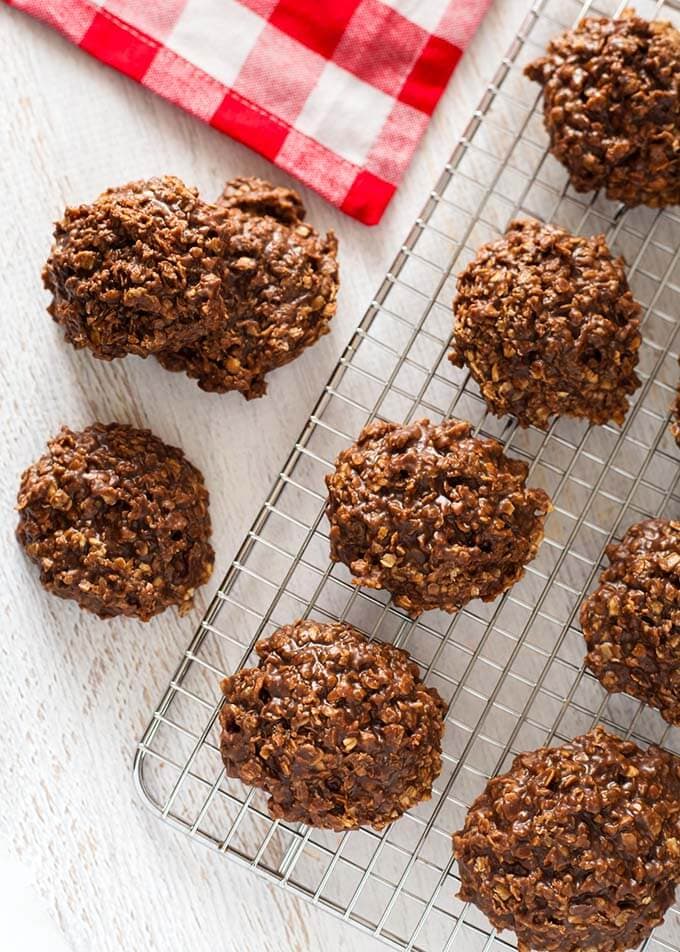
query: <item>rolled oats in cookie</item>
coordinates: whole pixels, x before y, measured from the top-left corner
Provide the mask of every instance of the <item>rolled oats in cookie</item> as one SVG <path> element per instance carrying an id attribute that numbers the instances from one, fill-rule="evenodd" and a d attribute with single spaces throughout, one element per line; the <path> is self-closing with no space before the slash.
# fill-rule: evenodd
<path id="1" fill-rule="evenodd" d="M 680 726 L 680 522 L 654 519 L 632 525 L 620 543 L 610 545 L 606 550 L 610 565 L 601 575 L 599 586 L 584 602 L 581 609 L 581 623 L 588 650 L 586 664 L 608 691 L 627 693 L 657 709 L 669 723 Z"/>
<path id="2" fill-rule="evenodd" d="M 222 758 L 228 775 L 269 793 L 268 809 L 273 818 L 339 831 L 371 826 L 379 830 L 421 801 L 430 797 L 433 782 L 441 771 L 441 742 L 446 708 L 437 691 L 422 684 L 417 666 L 405 651 L 388 644 L 373 642 L 346 623 L 325 624 L 304 619 L 283 627 L 257 645 L 259 667 L 243 669 L 222 682 L 225 703 L 220 713 Z"/>
<path id="3" fill-rule="evenodd" d="M 291 361 L 329 330 L 329 323 L 335 312 L 338 284 L 337 240 L 331 231 L 323 237 L 304 221 L 305 211 L 297 192 L 257 179 L 239 178 L 227 184 L 217 204 L 228 219 L 230 234 L 225 252 L 223 287 L 226 315 L 219 328 L 196 342 L 181 348 L 171 348 L 157 357 L 166 369 L 186 372 L 203 390 L 221 393 L 237 389 L 249 400 L 266 392 L 266 373 Z"/>
<path id="4" fill-rule="evenodd" d="M 603 187 L 608 197 L 629 206 L 644 204 L 655 208 L 680 204 L 680 31 L 668 22 L 648 22 L 627 9 L 619 19 L 587 17 L 574 29 L 565 31 L 549 43 L 546 55 L 527 65 L 525 73 L 543 86 L 544 124 L 549 135 L 552 154 L 567 168 L 572 186 L 580 193 Z"/>
<path id="5" fill-rule="evenodd" d="M 254 177 L 238 177 L 227 182 L 217 202 L 218 206 L 235 214 L 238 219 L 242 216 L 257 218 L 270 217 L 283 224 L 297 225 L 306 217 L 306 211 L 300 195 L 293 189 L 283 186 L 276 186 L 265 180 Z"/>
<path id="6" fill-rule="evenodd" d="M 450 359 L 456 366 L 468 366 L 492 414 L 512 414 L 521 426 L 547 427 L 555 414 L 584 418 L 595 424 L 622 423 L 628 408 L 628 398 L 641 384 L 635 371 L 641 339 L 639 327 L 640 307 L 630 292 L 621 259 L 613 258 L 602 235 L 584 238 L 534 220 L 515 220 L 501 238 L 481 247 L 473 260 L 458 277 L 453 342 Z"/>
<path id="7" fill-rule="evenodd" d="M 431 608 L 454 613 L 474 597 L 490 602 L 520 579 L 543 539 L 544 517 L 551 509 L 550 500 L 543 490 L 526 488 L 527 464 L 507 457 L 498 441 L 474 437 L 470 424 L 451 419 L 438 425 L 423 420 L 405 425 L 376 421 L 365 427 L 355 444 L 339 453 L 333 472 L 326 476 L 328 495 L 326 512 L 330 525 L 331 558 L 349 566 L 355 584 L 390 591 L 396 603 L 414 617 Z"/>
<path id="8" fill-rule="evenodd" d="M 207 581 L 212 571 L 214 554 L 209 539 L 211 531 L 207 493 L 201 473 L 187 460 L 180 449 L 167 445 L 148 431 L 117 423 L 96 423 L 77 433 L 65 427 L 48 443 L 47 452 L 23 473 L 18 496 L 19 523 L 16 536 L 30 558 L 39 567 L 41 581 L 46 590 L 60 597 L 75 600 L 81 608 L 106 618 L 122 615 L 147 620 L 173 604 L 182 615 L 191 608 L 195 589 Z"/>
<path id="9" fill-rule="evenodd" d="M 461 885 L 459 899 L 475 903 L 498 930 L 509 929 L 517 934 L 519 952 L 542 950 L 560 952 L 621 952 L 638 946 L 662 920 L 673 903 L 676 884 L 680 881 L 680 760 L 655 745 L 646 750 L 599 727 L 561 747 L 543 748 L 517 756 L 508 772 L 490 780 L 484 792 L 472 803 L 463 828 L 453 838 Z"/>
<path id="10" fill-rule="evenodd" d="M 186 187 L 179 179 L 169 176 L 134 182 L 105 192 L 93 203 L 66 209 L 63 219 L 56 225 L 54 243 L 43 271 L 44 286 L 54 295 L 48 310 L 75 348 L 87 348 L 97 357 L 107 360 L 132 354 L 144 357 L 161 349 L 186 345 L 222 325 L 225 313 L 220 276 L 225 244 L 219 217 L 199 199 L 197 191 Z"/>

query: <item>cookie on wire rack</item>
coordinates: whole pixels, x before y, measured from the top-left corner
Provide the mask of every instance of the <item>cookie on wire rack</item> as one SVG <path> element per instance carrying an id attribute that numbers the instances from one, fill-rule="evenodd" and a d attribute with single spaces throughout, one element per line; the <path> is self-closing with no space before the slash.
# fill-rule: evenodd
<path id="1" fill-rule="evenodd" d="M 543 87 L 544 123 L 549 135 L 552 153 L 568 170 L 571 184 L 579 193 L 603 188 L 608 198 L 628 206 L 645 205 L 658 208 L 680 204 L 680 31 L 669 22 L 649 22 L 627 9 L 619 19 L 587 16 L 575 29 L 566 31 L 550 41 L 546 55 L 527 65 L 524 72 Z"/>
<path id="2" fill-rule="evenodd" d="M 52 594 L 75 601 L 81 608 L 106 618 L 122 615 L 147 620 L 170 606 L 177 606 L 181 615 L 191 609 L 195 590 L 210 578 L 215 557 L 210 541 L 209 498 L 201 472 L 188 461 L 181 450 L 164 443 L 152 433 L 119 423 L 96 423 L 77 433 L 65 427 L 48 443 L 47 452 L 23 473 L 18 496 L 19 523 L 16 536 L 31 560 L 39 566 L 42 585 Z"/>
<path id="3" fill-rule="evenodd" d="M 680 726 L 680 521 L 654 519 L 631 525 L 620 543 L 609 545 L 606 553 L 611 565 L 601 574 L 599 586 L 582 604 L 580 619 L 588 650 L 585 663 L 608 691 L 627 693 L 657 709 L 669 723 Z"/>
<path id="4" fill-rule="evenodd" d="M 625 952 L 647 938 L 673 904 L 676 885 L 680 882 L 680 760 L 656 745 L 645 750 L 599 727 L 561 747 L 545 747 L 517 756 L 508 772 L 491 780 L 469 809 L 463 828 L 452 837 L 461 883 L 459 898 L 476 904 L 498 930 L 511 929 L 517 934 L 519 951 L 546 950 L 553 952 Z"/>
<path id="5" fill-rule="evenodd" d="M 628 409 L 628 398 L 641 384 L 635 371 L 641 340 L 639 325 L 640 307 L 629 290 L 621 258 L 613 258 L 602 235 L 591 237 L 575 236 L 560 228 L 529 219 L 514 220 L 502 237 L 483 246 L 458 277 L 453 342 L 449 358 L 455 366 L 468 367 L 492 414 L 511 414 L 522 427 L 535 426 L 546 430 L 554 416 L 569 415 L 601 424 L 611 421 L 621 424 Z"/>
<path id="6" fill-rule="evenodd" d="M 268 792 L 268 809 L 273 818 L 339 831 L 369 826 L 379 830 L 431 795 L 432 784 L 441 771 L 441 742 L 446 708 L 437 691 L 421 682 L 418 668 L 406 651 L 385 643 L 371 642 L 347 623 L 325 624 L 304 619 L 283 627 L 256 645 L 259 667 L 245 668 L 221 682 L 225 701 L 220 713 L 221 734 L 220 747 L 227 774 Z"/>
<path id="7" fill-rule="evenodd" d="M 527 466 L 524 462 L 507 457 L 498 441 L 474 437 L 470 423 L 450 419 L 437 425 L 425 420 L 403 425 L 377 420 L 365 427 L 354 444 L 339 454 L 333 472 L 326 476 L 328 495 L 326 512 L 330 525 L 331 559 L 348 565 L 355 584 L 391 592 L 395 602 L 414 618 L 430 608 L 456 612 L 471 599 L 493 600 L 522 577 L 527 564 L 535 557 L 544 533 L 544 520 L 552 505 L 544 490 L 526 488 Z"/>

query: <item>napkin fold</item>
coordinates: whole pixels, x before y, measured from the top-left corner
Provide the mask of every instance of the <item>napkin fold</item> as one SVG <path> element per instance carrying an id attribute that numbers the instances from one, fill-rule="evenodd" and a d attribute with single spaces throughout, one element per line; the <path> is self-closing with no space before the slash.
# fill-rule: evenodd
<path id="1" fill-rule="evenodd" d="M 313 189 L 349 215 L 367 224 L 377 224 L 404 174 L 435 107 L 491 0 L 157 0 L 4 0 L 49 24 L 86 52 L 252 148 Z"/>

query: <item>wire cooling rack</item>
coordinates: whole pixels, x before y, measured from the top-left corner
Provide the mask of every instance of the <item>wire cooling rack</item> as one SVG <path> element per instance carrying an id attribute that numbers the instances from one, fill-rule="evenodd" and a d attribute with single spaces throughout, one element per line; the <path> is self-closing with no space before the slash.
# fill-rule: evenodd
<path id="1" fill-rule="evenodd" d="M 614 16 L 621 9 L 608 0 L 582 4 L 569 0 L 537 0 L 333 374 L 159 704 L 139 746 L 135 763 L 136 784 L 147 803 L 171 825 L 402 950 L 482 952 L 516 947 L 512 934 L 497 935 L 478 911 L 455 898 L 459 884 L 451 853 L 451 832 L 462 825 L 467 808 L 491 775 L 506 768 L 517 752 L 573 737 L 597 722 L 644 743 L 656 741 L 680 753 L 680 731 L 669 729 L 656 713 L 623 695 L 608 696 L 582 666 L 584 648 L 577 618 L 580 603 L 597 578 L 605 545 L 642 517 L 680 515 L 679 454 L 669 431 L 669 409 L 678 375 L 680 280 L 678 211 L 624 210 L 603 198 L 579 195 L 567 186 L 565 171 L 548 154 L 536 87 L 522 76 L 523 64 L 541 53 L 550 37 L 588 12 Z M 449 704 L 444 745 L 444 768 L 431 799 L 380 833 L 364 830 L 341 835 L 268 819 L 264 795 L 224 776 L 218 749 L 219 679 L 252 659 L 253 643 L 279 626 L 307 614 L 321 620 L 346 619 L 371 636 L 406 647 Z M 412 622 L 381 592 L 356 589 L 343 566 L 329 564 L 323 478 L 339 450 L 354 440 L 363 425 L 375 415 L 394 421 L 455 416 L 472 421 L 478 432 L 502 440 L 510 454 L 530 462 L 530 483 L 547 489 L 555 505 L 539 555 L 519 584 L 491 605 L 474 602 L 454 616 L 431 611 Z M 455 277 L 481 243 L 494 237 L 518 214 L 533 216 L 585 234 L 605 231 L 611 247 L 625 256 L 632 289 L 645 310 L 639 373 L 644 381 L 621 429 L 561 419 L 545 433 L 488 416 L 474 381 L 447 361 Z M 676 907 L 646 945 L 648 950 L 680 950 L 680 912 Z M 640 15 L 680 21 L 679 0 L 637 0 Z"/>

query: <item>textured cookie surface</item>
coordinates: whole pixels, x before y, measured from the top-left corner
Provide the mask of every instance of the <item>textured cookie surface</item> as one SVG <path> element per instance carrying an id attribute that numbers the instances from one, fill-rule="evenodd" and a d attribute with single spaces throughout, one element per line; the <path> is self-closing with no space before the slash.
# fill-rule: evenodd
<path id="1" fill-rule="evenodd" d="M 630 206 L 642 204 L 657 208 L 680 203 L 680 32 L 668 22 L 648 22 L 627 10 L 619 20 L 591 17 L 550 41 L 546 55 L 525 67 L 528 76 L 543 85 L 545 126 L 550 138 L 552 152 L 566 167 L 575 190 L 582 191 L 604 188 L 608 197 Z"/>
<path id="2" fill-rule="evenodd" d="M 222 325 L 225 315 L 220 276 L 225 247 L 224 227 L 199 198 L 196 190 L 187 188 L 179 179 L 170 176 L 135 182 L 105 192 L 92 204 L 68 208 L 55 229 L 55 238 L 42 278 L 54 297 L 48 310 L 63 329 L 66 339 L 77 348 L 88 348 L 97 358 L 108 359 L 134 354 L 144 357 L 168 347 L 180 348 Z"/>
<path id="3" fill-rule="evenodd" d="M 663 717 L 672 724 L 680 725 L 680 522 L 656 519 L 635 524 L 628 530 L 620 543 L 610 545 L 606 552 L 611 565 L 601 574 L 599 587 L 586 599 L 581 610 L 581 622 L 588 649 L 586 664 L 608 691 L 627 693 L 660 710 Z"/>
<path id="4" fill-rule="evenodd" d="M 603 236 L 583 237 L 531 220 L 514 220 L 503 237 L 482 247 L 458 278 L 453 345 L 449 358 L 456 366 L 468 366 L 492 413 L 513 415 L 521 426 L 547 427 L 554 416 L 563 415 L 585 418 L 594 423 L 622 422 L 628 408 L 628 397 L 641 384 L 635 372 L 641 340 L 639 325 L 640 308 L 630 292 L 621 260 L 612 258 Z"/>
<path id="5" fill-rule="evenodd" d="M 460 899 L 476 903 L 497 929 L 512 929 L 517 934 L 520 952 L 545 949 L 554 952 L 619 952 L 636 947 L 662 919 L 673 900 L 680 873 L 680 761 L 654 745 L 646 751 L 598 728 L 562 747 L 540 749 L 517 756 L 509 772 L 489 781 L 485 791 L 471 805 L 463 829 L 453 836 L 461 881 Z"/>
<path id="6" fill-rule="evenodd" d="M 424 687 L 417 667 L 406 652 L 391 645 L 368 641 L 360 632 L 346 624 L 321 624 L 307 620 L 283 627 L 256 646 L 260 666 L 240 671 L 222 682 L 225 702 L 220 714 L 222 755 L 228 775 L 265 790 L 269 795 L 268 810 L 273 817 L 339 831 L 366 826 L 381 828 L 430 795 L 433 782 L 441 770 L 441 741 L 445 708 L 436 690 Z"/>
<path id="7" fill-rule="evenodd" d="M 204 390 L 221 393 L 237 389 L 248 399 L 264 395 L 268 372 L 291 361 L 329 330 L 329 323 L 335 312 L 338 286 L 337 242 L 332 232 L 323 237 L 304 221 L 305 210 L 296 192 L 256 179 L 237 179 L 227 184 L 217 206 L 226 216 L 227 239 L 222 276 L 222 293 L 225 304 L 225 317 L 218 328 L 198 341 L 179 349 L 173 348 L 157 356 L 166 369 L 186 372 Z"/>
<path id="8" fill-rule="evenodd" d="M 201 474 L 177 448 L 165 444 L 148 431 L 121 424 L 95 424 L 78 433 L 64 427 L 48 444 L 47 452 L 23 473 L 18 498 L 19 522 L 16 535 L 32 561 L 39 566 L 42 585 L 53 594 L 76 601 L 81 607 L 102 617 L 135 616 L 145 621 L 174 604 L 182 614 L 191 609 L 194 590 L 208 580 L 213 566 L 207 491 Z"/>
<path id="9" fill-rule="evenodd" d="M 527 464 L 507 457 L 498 441 L 473 437 L 470 424 L 454 420 L 435 425 L 423 420 L 407 425 L 376 421 L 365 427 L 355 444 L 338 454 L 334 471 L 325 477 L 329 493 L 326 511 L 330 525 L 331 558 L 348 566 L 357 585 L 390 590 L 396 603 L 415 617 L 425 610 L 438 608 L 453 613 L 473 598 L 492 600 L 521 578 L 527 563 L 534 558 L 543 536 L 544 517 L 551 507 L 543 490 L 526 488 Z"/>

